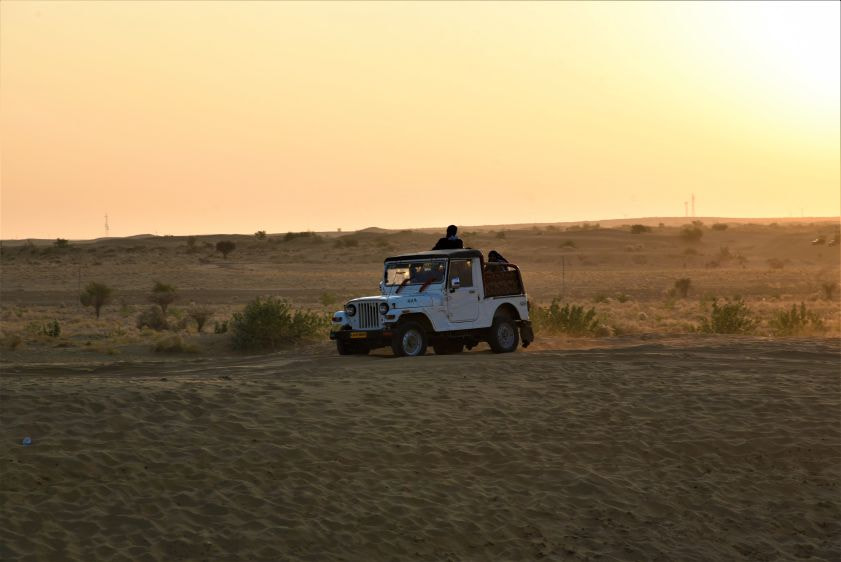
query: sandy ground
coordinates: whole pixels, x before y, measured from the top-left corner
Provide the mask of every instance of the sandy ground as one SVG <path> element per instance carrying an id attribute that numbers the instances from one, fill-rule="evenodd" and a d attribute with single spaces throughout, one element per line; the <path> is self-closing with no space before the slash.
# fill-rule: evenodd
<path id="1" fill-rule="evenodd" d="M 396 359 L 384 353 L 367 357 L 337 357 L 327 345 L 307 354 L 289 353 L 252 358 L 203 358 L 171 364 L 112 366 L 93 370 L 39 367 L 6 368 L 2 374 L 0 524 L 0 557 L 4 560 L 396 560 L 516 560 L 546 558 L 556 560 L 837 560 L 841 558 L 841 344 L 837 339 L 768 341 L 757 338 L 695 338 L 598 349 L 558 350 L 547 346 L 502 356 L 484 352 Z M 32 446 L 21 446 L 23 436 L 32 436 Z"/>

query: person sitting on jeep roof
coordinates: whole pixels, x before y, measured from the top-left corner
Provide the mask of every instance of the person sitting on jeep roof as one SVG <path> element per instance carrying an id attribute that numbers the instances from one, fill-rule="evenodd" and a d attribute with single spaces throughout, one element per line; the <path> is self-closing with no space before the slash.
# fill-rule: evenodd
<path id="1" fill-rule="evenodd" d="M 449 225 L 446 230 L 446 235 L 444 238 L 440 238 L 432 249 L 433 250 L 456 249 L 463 249 L 463 241 L 457 237 L 457 227 L 454 225 Z"/>
<path id="2" fill-rule="evenodd" d="M 505 264 L 510 263 L 507 259 L 503 257 L 500 253 L 494 250 L 491 250 L 488 255 L 488 261 L 485 267 L 485 270 L 490 272 L 497 271 L 504 271 L 508 268 L 498 264 Z"/>

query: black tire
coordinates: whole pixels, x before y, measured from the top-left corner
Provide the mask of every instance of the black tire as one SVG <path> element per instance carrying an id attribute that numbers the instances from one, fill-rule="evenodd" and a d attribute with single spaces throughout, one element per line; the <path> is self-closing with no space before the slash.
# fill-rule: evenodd
<path id="1" fill-rule="evenodd" d="M 367 355 L 370 350 L 368 346 L 364 344 L 358 344 L 336 339 L 337 350 L 340 355 Z"/>
<path id="2" fill-rule="evenodd" d="M 420 323 L 412 321 L 408 321 L 397 326 L 393 333 L 391 345 L 393 351 L 396 356 L 420 356 L 425 354 L 427 347 L 427 335 L 425 329 Z"/>
<path id="3" fill-rule="evenodd" d="M 464 347 L 463 343 L 458 341 L 443 341 L 441 342 L 433 343 L 433 348 L 434 352 L 438 355 L 443 355 L 461 353 Z"/>
<path id="4" fill-rule="evenodd" d="M 519 343 L 519 331 L 514 321 L 507 317 L 499 316 L 494 319 L 490 332 L 488 342 L 493 352 L 498 353 L 506 353 L 515 351 Z"/>

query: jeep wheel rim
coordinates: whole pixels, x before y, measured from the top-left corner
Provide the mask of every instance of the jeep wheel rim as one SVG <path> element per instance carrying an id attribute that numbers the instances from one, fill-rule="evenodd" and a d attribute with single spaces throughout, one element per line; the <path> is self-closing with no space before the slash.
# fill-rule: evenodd
<path id="1" fill-rule="evenodd" d="M 413 356 L 418 354 L 422 345 L 422 338 L 420 333 L 414 329 L 410 329 L 403 335 L 402 344 L 403 349 L 406 355 Z"/>
<path id="2" fill-rule="evenodd" d="M 513 347 L 516 335 L 510 323 L 505 322 L 500 324 L 497 330 L 497 338 L 500 345 L 504 348 L 508 348 Z"/>

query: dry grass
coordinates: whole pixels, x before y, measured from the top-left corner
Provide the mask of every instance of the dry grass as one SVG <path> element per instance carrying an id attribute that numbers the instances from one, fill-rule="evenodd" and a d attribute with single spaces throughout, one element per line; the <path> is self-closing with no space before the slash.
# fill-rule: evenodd
<path id="1" fill-rule="evenodd" d="M 169 319 L 174 332 L 203 353 L 213 351 L 228 334 L 212 334 L 214 323 L 226 320 L 257 296 L 279 296 L 296 307 L 321 312 L 336 310 L 348 298 L 376 293 L 385 256 L 432 247 L 439 233 L 362 231 L 337 235 L 269 235 L 262 241 L 252 235 L 227 237 L 238 245 L 225 261 L 214 249 L 221 236 L 155 237 L 72 244 L 67 248 L 3 244 L 1 255 L 0 341 L 7 357 L 29 352 L 69 353 L 87 348 L 120 355 L 148 353 L 162 334 L 135 326 L 136 317 L 147 304 L 148 288 L 157 280 L 179 287 L 180 305 L 170 307 Z M 818 236 L 833 237 L 837 222 L 781 226 L 730 224 L 725 230 L 702 227 L 703 235 L 698 243 L 683 242 L 681 224 L 659 227 L 655 221 L 651 232 L 632 234 L 629 226 L 565 228 L 561 226 L 495 229 L 463 228 L 465 245 L 488 251 L 494 248 L 521 267 L 532 304 L 548 306 L 553 299 L 594 308 L 607 335 L 692 333 L 699 330 L 714 298 L 742 296 L 758 322 L 754 333 L 773 336 L 772 318 L 802 302 L 819 317 L 824 328 L 818 335 L 837 337 L 841 332 L 838 289 L 826 290 L 839 281 L 839 247 L 813 246 L 809 242 Z M 99 321 L 79 303 L 79 290 L 92 281 L 102 282 L 114 288 L 114 302 L 104 307 Z M 207 309 L 213 316 L 200 336 L 189 313 L 197 308 Z M 675 281 L 689 278 L 692 284 L 686 299 L 675 294 Z M 43 325 L 57 321 L 61 327 L 60 337 L 44 336 Z"/>

